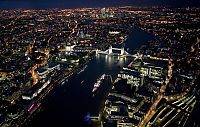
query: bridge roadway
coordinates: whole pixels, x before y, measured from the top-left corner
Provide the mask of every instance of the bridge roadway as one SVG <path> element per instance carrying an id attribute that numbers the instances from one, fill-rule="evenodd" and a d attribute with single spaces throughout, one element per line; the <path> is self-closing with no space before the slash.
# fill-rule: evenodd
<path id="1" fill-rule="evenodd" d="M 140 53 L 132 54 L 131 54 L 126 51 L 125 50 L 122 46 L 122 48 L 114 48 L 111 46 L 110 45 L 109 49 L 105 50 L 107 51 L 103 51 L 96 49 L 78 49 L 74 48 L 74 47 L 69 50 L 71 51 L 67 50 L 63 50 L 61 51 L 70 52 L 87 52 L 91 53 L 92 52 L 96 52 L 96 54 L 112 55 L 115 55 L 125 57 L 131 57 L 135 58 L 135 60 L 137 59 L 148 58 L 156 60 L 169 61 L 169 59 L 167 58 L 154 57 L 154 56 L 139 54 Z M 113 53 L 113 50 L 121 51 L 120 54 L 117 53 Z"/>

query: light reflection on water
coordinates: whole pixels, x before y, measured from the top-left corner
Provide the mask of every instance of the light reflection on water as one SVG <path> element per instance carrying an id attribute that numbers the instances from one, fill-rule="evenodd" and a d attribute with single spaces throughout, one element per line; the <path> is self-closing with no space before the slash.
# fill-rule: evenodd
<path id="1" fill-rule="evenodd" d="M 75 74 L 69 80 L 63 87 L 56 88 L 52 94 L 46 99 L 44 104 L 45 110 L 41 113 L 36 116 L 32 121 L 29 126 L 31 127 L 48 126 L 65 126 L 65 127 L 74 123 L 74 127 L 80 126 L 84 116 L 86 112 L 90 111 L 92 112 L 98 109 L 100 105 L 101 97 L 94 100 L 92 100 L 91 96 L 91 92 L 93 88 L 94 83 L 95 83 L 97 78 L 103 74 L 107 74 L 112 75 L 116 79 L 117 74 L 123 66 L 128 64 L 131 59 L 114 56 L 102 55 L 96 55 L 88 64 L 87 69 L 79 75 Z M 141 45 L 141 42 L 146 42 L 152 39 L 152 36 L 137 28 L 135 28 L 128 39 L 126 41 L 128 48 L 132 51 Z M 100 96 L 104 96 L 100 91 Z M 84 84 L 80 83 L 84 80 Z M 106 93 L 103 90 L 102 93 Z"/>

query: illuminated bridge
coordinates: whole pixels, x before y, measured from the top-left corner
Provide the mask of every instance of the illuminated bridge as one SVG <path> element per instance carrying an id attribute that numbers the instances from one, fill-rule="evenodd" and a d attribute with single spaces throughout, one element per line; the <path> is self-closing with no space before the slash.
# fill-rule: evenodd
<path id="1" fill-rule="evenodd" d="M 126 51 L 125 50 L 123 45 L 121 48 L 114 48 L 111 46 L 110 45 L 109 49 L 108 49 L 104 51 L 98 50 L 97 48 L 96 53 L 96 54 L 100 54 L 111 55 L 125 57 L 133 57 L 137 59 L 143 58 L 142 57 L 142 55 L 137 53 L 138 54 L 131 55 L 133 54 L 130 54 Z"/>
<path id="2" fill-rule="evenodd" d="M 63 51 L 68 52 L 96 52 L 96 54 L 101 54 L 114 56 L 127 57 L 134 57 L 136 59 L 140 59 L 142 58 L 142 54 L 137 53 L 132 55 L 133 54 L 130 54 L 126 51 L 125 50 L 123 45 L 121 48 L 116 48 L 114 47 L 113 49 L 113 46 L 110 46 L 109 49 L 108 49 L 104 51 L 97 49 L 82 49 L 74 48 L 77 46 L 75 45 L 71 46 L 66 46 L 65 50 L 64 48 Z"/>
<path id="3" fill-rule="evenodd" d="M 124 50 L 124 47 L 120 48 L 114 48 L 111 46 L 110 45 L 109 49 L 108 49 L 105 51 L 98 50 L 97 48 L 96 53 L 97 54 L 101 54 L 114 55 L 118 55 L 122 56 L 125 55 L 129 55 L 129 53 Z M 120 51 L 120 53 L 115 53 L 112 51 Z"/>

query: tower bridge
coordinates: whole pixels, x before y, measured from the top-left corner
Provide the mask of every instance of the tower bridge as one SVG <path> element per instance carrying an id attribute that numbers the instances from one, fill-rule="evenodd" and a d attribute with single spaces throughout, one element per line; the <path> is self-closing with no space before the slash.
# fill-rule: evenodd
<path id="1" fill-rule="evenodd" d="M 66 46 L 66 48 L 62 51 L 69 52 L 96 52 L 96 54 L 101 54 L 113 56 L 128 57 L 134 57 L 136 59 L 141 59 L 143 57 L 142 54 L 137 53 L 135 54 L 131 54 L 127 52 L 124 48 L 124 46 L 123 46 L 120 48 L 113 47 L 112 45 L 109 47 L 110 48 L 104 51 L 96 49 L 76 49 L 74 44 L 74 46 L 73 46 Z M 117 54 L 116 52 L 117 50 Z"/>
<path id="2" fill-rule="evenodd" d="M 110 45 L 109 49 L 105 50 L 107 51 L 102 51 L 97 49 L 96 52 L 96 54 L 101 54 L 114 55 L 119 55 L 117 56 L 121 55 L 119 56 L 128 55 L 129 55 L 129 53 L 125 51 L 124 47 L 118 48 L 114 48 L 111 46 Z M 112 51 L 120 51 L 120 53 L 115 53 Z"/>
<path id="3" fill-rule="evenodd" d="M 142 55 L 137 53 L 138 54 L 131 55 L 133 54 L 130 54 L 126 51 L 125 50 L 123 45 L 121 48 L 114 48 L 111 46 L 110 45 L 109 49 L 108 49 L 104 51 L 98 50 L 97 48 L 96 53 L 96 54 L 100 54 L 111 55 L 125 57 L 133 57 L 137 59 L 143 58 L 142 57 Z M 121 51 L 119 53 L 115 53 L 115 51 Z"/>

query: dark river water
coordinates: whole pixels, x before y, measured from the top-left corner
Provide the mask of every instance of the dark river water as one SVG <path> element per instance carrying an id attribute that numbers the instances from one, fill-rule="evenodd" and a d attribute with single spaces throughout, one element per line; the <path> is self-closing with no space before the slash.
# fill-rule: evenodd
<path id="1" fill-rule="evenodd" d="M 70 77 L 67 83 L 54 89 L 50 94 L 45 100 L 42 106 L 43 107 L 43 111 L 34 116 L 34 117 L 28 125 L 32 127 L 66 127 L 71 126 L 76 127 L 82 126 L 83 122 L 83 118 L 86 112 L 90 112 L 91 115 L 95 113 L 99 110 L 101 106 L 101 102 L 105 95 L 105 91 L 108 91 L 110 84 L 103 86 L 104 88 L 98 93 L 98 97 L 92 98 L 92 92 L 93 86 L 97 78 L 104 74 L 112 75 L 113 79 L 116 79 L 117 74 L 120 70 L 119 66 L 123 66 L 128 64 L 132 59 L 119 58 L 110 56 L 102 55 L 96 55 L 88 64 L 88 66 L 85 71 L 79 74 L 75 74 Z M 147 33 L 136 27 L 133 29 L 125 43 L 126 43 L 125 48 L 129 48 L 129 53 L 133 52 L 137 48 L 139 48 L 142 44 L 146 43 L 154 38 L 151 34 Z M 116 65 L 116 59 L 119 59 L 119 61 Z M 84 83 L 80 83 L 84 80 Z"/>

